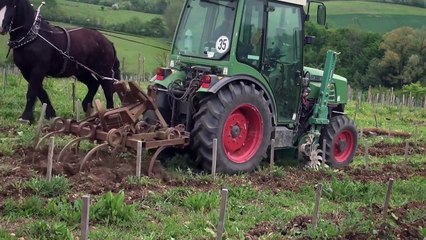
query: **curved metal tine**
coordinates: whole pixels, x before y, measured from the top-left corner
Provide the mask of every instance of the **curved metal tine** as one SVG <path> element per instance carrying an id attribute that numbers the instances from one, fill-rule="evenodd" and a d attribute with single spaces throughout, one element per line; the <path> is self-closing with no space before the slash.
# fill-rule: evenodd
<path id="1" fill-rule="evenodd" d="M 159 154 L 167 147 L 165 146 L 160 146 L 162 147 L 158 148 L 152 157 L 150 161 L 149 167 L 148 170 L 148 176 L 151 176 L 153 167 L 154 165 L 154 163 Z"/>
<path id="2" fill-rule="evenodd" d="M 108 143 L 104 143 L 102 144 L 97 146 L 92 149 L 88 152 L 84 158 L 80 163 L 80 166 L 79 171 L 82 171 L 84 165 L 87 160 L 95 153 L 101 149 L 104 148 L 108 147 L 109 145 Z"/>
<path id="3" fill-rule="evenodd" d="M 57 131 L 51 132 L 45 135 L 41 138 L 40 139 L 36 145 L 35 148 L 35 150 L 38 150 L 40 146 L 41 143 L 46 139 L 53 135 L 62 133 L 63 131 L 61 130 L 59 131 Z"/>
<path id="4" fill-rule="evenodd" d="M 66 150 L 72 146 L 73 144 L 78 143 L 83 140 L 90 138 L 88 137 L 81 137 L 77 138 L 67 143 L 60 152 L 57 158 L 58 163 L 62 157 L 63 153 L 64 155 L 65 150 Z"/>

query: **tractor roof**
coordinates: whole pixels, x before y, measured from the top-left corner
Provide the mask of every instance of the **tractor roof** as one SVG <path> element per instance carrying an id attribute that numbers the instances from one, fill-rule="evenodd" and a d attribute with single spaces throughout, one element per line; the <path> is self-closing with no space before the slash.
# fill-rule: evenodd
<path id="1" fill-rule="evenodd" d="M 286 2 L 298 5 L 302 5 L 305 6 L 307 1 L 308 0 L 278 0 L 281 2 Z"/>

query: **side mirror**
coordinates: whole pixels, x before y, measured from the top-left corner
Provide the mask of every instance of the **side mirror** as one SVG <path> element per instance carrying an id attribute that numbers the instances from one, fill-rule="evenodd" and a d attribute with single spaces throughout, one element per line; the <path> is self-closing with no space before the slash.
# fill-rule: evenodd
<path id="1" fill-rule="evenodd" d="M 317 12 L 317 23 L 320 25 L 325 25 L 326 21 L 326 9 L 325 5 L 321 4 L 322 5 L 318 5 Z"/>

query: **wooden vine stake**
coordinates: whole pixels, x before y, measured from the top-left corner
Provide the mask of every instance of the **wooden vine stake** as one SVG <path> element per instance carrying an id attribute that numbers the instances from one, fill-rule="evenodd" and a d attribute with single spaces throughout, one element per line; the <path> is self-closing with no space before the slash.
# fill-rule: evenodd
<path id="1" fill-rule="evenodd" d="M 221 199 L 220 210 L 219 221 L 217 231 L 217 240 L 222 240 L 222 238 L 224 230 L 225 219 L 226 209 L 228 194 L 228 189 L 222 189 L 221 192 Z"/>
<path id="2" fill-rule="evenodd" d="M 312 221 L 312 223 L 315 229 L 317 227 L 319 216 L 319 211 L 321 198 L 322 188 L 322 184 L 320 183 L 316 185 L 316 199 L 313 216 Z"/>
<path id="3" fill-rule="evenodd" d="M 387 217 L 387 211 L 389 207 L 391 194 L 392 190 L 393 183 L 394 179 L 392 178 L 390 178 L 388 184 L 388 186 L 386 194 L 385 201 L 383 209 L 383 220 L 386 221 Z"/>
<path id="4" fill-rule="evenodd" d="M 327 143 L 326 139 L 323 139 L 322 152 L 322 156 L 323 158 L 322 162 L 325 163 L 326 163 L 326 143 Z"/>
<path id="5" fill-rule="evenodd" d="M 46 177 L 50 183 L 52 177 L 52 173 L 53 159 L 54 151 L 55 137 L 51 136 L 53 137 L 50 137 L 49 148 L 48 156 Z"/>
<path id="6" fill-rule="evenodd" d="M 368 149 L 368 139 L 365 139 L 365 156 L 364 154 L 365 162 L 365 168 L 367 169 L 369 168 L 368 161 L 369 156 Z"/>
<path id="7" fill-rule="evenodd" d="M 77 100 L 75 106 L 76 120 L 77 122 L 80 121 L 80 104 L 81 106 L 80 100 Z"/>
<path id="8" fill-rule="evenodd" d="M 218 141 L 217 143 L 217 138 L 216 138 L 214 139 L 213 139 L 212 156 L 212 174 L 214 182 L 216 178 L 216 174 L 217 158 L 217 147 Z"/>
<path id="9" fill-rule="evenodd" d="M 408 165 L 408 157 L 409 147 L 409 143 L 407 139 L 405 141 L 405 149 L 404 154 L 405 164 Z"/>
<path id="10" fill-rule="evenodd" d="M 89 210 L 90 204 L 90 197 L 89 195 L 85 195 L 83 196 L 82 197 L 82 203 L 81 222 L 81 235 L 80 239 L 83 240 L 88 240 L 89 232 L 89 218 L 90 208 Z"/>
<path id="11" fill-rule="evenodd" d="M 5 94 L 7 81 L 7 70 L 6 66 L 3 70 L 3 94 Z"/>
<path id="12" fill-rule="evenodd" d="M 34 142 L 34 147 L 36 146 L 40 138 L 41 131 L 42 129 L 45 116 L 47 107 L 47 104 L 45 103 L 43 103 L 42 108 L 39 119 L 37 127 L 36 134 Z"/>
<path id="13" fill-rule="evenodd" d="M 273 172 L 274 164 L 274 159 L 275 155 L 274 157 L 275 151 L 275 139 L 272 139 L 271 142 L 270 158 L 270 170 L 271 174 Z"/>
<path id="14" fill-rule="evenodd" d="M 141 168 L 142 152 L 142 141 L 137 141 L 137 151 L 136 168 L 136 176 L 139 177 L 141 176 Z"/>

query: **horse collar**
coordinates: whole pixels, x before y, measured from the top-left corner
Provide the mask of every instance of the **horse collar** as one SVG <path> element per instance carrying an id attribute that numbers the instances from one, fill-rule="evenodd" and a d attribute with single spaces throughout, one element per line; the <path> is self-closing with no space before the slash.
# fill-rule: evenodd
<path id="1" fill-rule="evenodd" d="M 8 45 L 10 49 L 15 49 L 23 46 L 33 41 L 37 38 L 41 23 L 41 19 L 42 18 L 38 17 L 31 28 L 27 33 L 25 36 L 18 40 L 10 41 L 9 41 Z"/>

